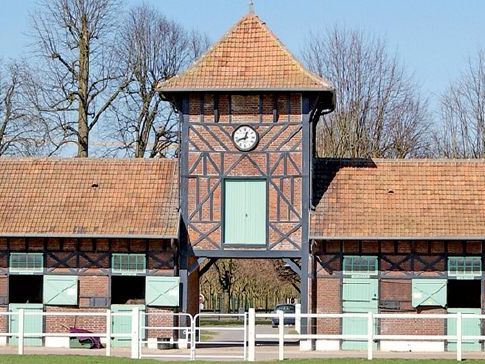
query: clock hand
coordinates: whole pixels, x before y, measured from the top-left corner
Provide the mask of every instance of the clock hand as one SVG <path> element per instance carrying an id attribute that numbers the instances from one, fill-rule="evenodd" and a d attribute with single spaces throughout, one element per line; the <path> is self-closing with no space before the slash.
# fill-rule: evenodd
<path id="1" fill-rule="evenodd" d="M 237 139 L 237 142 L 247 139 L 248 135 L 248 132 L 246 132 L 244 137 Z"/>

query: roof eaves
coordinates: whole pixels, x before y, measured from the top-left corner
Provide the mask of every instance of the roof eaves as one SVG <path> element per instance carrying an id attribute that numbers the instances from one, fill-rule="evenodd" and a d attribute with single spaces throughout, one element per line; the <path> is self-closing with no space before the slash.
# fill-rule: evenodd
<path id="1" fill-rule="evenodd" d="M 93 234 L 85 233 L 87 234 L 53 233 L 16 233 L 0 232 L 0 238 L 85 238 L 108 239 L 151 239 L 149 240 L 158 239 L 178 239 L 178 234 L 174 235 L 170 234 L 107 234 Z"/>
<path id="2" fill-rule="evenodd" d="M 212 88 L 208 87 L 202 88 L 164 88 L 162 87 L 157 89 L 158 92 L 167 93 L 171 92 L 175 93 L 190 92 L 281 92 L 286 92 L 290 91 L 295 92 L 335 92 L 334 88 L 324 88 L 326 87 L 318 88 L 299 88 L 295 87 L 289 88 Z"/>
<path id="3" fill-rule="evenodd" d="M 348 241 L 352 240 L 356 241 L 358 240 L 371 241 L 380 240 L 378 241 L 389 240 L 437 240 L 454 241 L 458 240 L 471 241 L 485 240 L 485 235 L 469 236 L 445 236 L 441 235 L 433 236 L 432 235 L 428 236 L 339 236 L 317 235 L 310 235 L 308 239 L 319 240 L 328 240 L 326 241 L 344 240 Z"/>

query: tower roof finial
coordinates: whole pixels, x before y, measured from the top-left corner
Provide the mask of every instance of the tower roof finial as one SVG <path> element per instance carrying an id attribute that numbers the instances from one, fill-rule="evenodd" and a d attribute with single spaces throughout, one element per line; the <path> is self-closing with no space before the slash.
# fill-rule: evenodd
<path id="1" fill-rule="evenodd" d="M 254 14 L 255 10 L 254 12 L 254 1 L 252 0 L 248 0 L 249 2 L 249 13 Z"/>

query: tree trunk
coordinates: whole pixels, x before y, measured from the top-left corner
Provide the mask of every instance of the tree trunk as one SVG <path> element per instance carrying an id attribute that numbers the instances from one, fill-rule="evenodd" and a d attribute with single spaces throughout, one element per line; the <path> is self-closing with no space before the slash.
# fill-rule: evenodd
<path id="1" fill-rule="evenodd" d="M 223 290 L 223 298 L 221 308 L 221 313 L 229 313 L 230 307 L 230 294 L 229 290 Z"/>
<path id="2" fill-rule="evenodd" d="M 88 122 L 88 101 L 89 67 L 89 35 L 86 15 L 83 15 L 82 20 L 81 34 L 79 48 L 80 55 L 79 56 L 78 93 L 79 100 L 78 111 L 78 157 L 88 157 L 89 151 L 89 131 L 90 133 Z"/>

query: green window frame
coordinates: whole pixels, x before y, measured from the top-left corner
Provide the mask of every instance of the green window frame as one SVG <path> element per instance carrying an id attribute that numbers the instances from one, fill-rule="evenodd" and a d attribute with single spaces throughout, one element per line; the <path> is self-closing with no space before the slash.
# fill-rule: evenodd
<path id="1" fill-rule="evenodd" d="M 146 254 L 124 254 L 116 253 L 112 254 L 111 269 L 112 274 L 129 275 L 146 274 Z"/>
<path id="2" fill-rule="evenodd" d="M 343 274 L 349 274 L 353 276 L 363 276 L 378 275 L 378 260 L 377 256 L 344 256 L 343 261 Z"/>
<path id="3" fill-rule="evenodd" d="M 78 305 L 78 277 L 70 275 L 44 275 L 43 280 L 43 303 L 46 305 Z"/>
<path id="4" fill-rule="evenodd" d="M 28 274 L 43 273 L 44 269 L 44 258 L 43 253 L 10 253 L 9 262 L 9 274 Z"/>
<path id="5" fill-rule="evenodd" d="M 455 257 L 448 257 L 448 276 L 453 278 L 460 279 L 471 279 L 480 278 L 482 274 L 482 264 L 481 257 L 477 256 L 459 256 Z"/>

